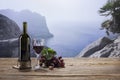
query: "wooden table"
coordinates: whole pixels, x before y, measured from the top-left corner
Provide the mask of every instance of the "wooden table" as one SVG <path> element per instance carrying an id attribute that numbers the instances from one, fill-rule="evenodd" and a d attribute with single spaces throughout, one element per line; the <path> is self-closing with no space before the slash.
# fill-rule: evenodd
<path id="1" fill-rule="evenodd" d="M 12 68 L 13 65 L 16 65 L 17 59 L 18 58 L 0 58 L 0 80 L 120 80 L 120 59 L 116 58 L 117 59 L 113 58 L 115 59 L 109 58 L 99 58 L 101 59 L 93 58 L 66 58 L 64 59 L 66 64 L 66 67 L 64 68 L 55 68 L 54 70 L 44 69 L 37 71 L 33 71 L 33 70 L 29 72 L 21 72 L 17 70 Z M 36 64 L 35 63 L 35 59 L 32 59 L 32 65 Z"/>

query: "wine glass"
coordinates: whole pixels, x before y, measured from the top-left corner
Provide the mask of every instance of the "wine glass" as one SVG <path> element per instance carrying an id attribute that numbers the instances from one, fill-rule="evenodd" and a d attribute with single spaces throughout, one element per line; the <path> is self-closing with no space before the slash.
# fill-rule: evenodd
<path id="1" fill-rule="evenodd" d="M 44 43 L 45 43 L 44 39 L 36 39 L 38 40 L 34 39 L 33 42 L 33 46 L 34 52 L 37 58 L 37 63 L 35 67 L 34 66 L 35 71 L 36 69 L 40 69 L 39 59 L 40 59 L 41 54 L 40 54 L 44 47 Z"/>

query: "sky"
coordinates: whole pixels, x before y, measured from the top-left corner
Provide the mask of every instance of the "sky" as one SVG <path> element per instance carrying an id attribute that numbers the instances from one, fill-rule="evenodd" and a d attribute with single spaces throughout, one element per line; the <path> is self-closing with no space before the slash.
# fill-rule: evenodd
<path id="1" fill-rule="evenodd" d="M 99 15 L 98 11 L 100 8 L 101 7 L 105 4 L 107 0 L 0 0 L 0 9 L 12 9 L 16 11 L 20 11 L 24 9 L 28 9 L 34 12 L 40 13 L 42 15 L 46 17 L 46 19 L 48 26 L 50 26 L 54 24 L 56 22 L 85 22 L 83 23 L 92 22 L 99 22 L 103 21 L 104 18 Z"/>

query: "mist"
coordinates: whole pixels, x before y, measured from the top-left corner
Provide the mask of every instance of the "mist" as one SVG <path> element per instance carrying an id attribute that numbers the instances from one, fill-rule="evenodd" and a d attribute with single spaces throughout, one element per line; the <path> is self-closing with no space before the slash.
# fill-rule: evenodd
<path id="1" fill-rule="evenodd" d="M 0 0 L 0 9 L 11 9 L 15 11 L 19 12 L 23 10 L 29 10 L 36 13 L 40 14 L 45 17 L 47 26 L 50 31 L 54 36 L 54 37 L 47 42 L 47 45 L 57 51 L 59 56 L 60 55 L 69 57 L 71 56 L 75 56 L 85 47 L 92 42 L 103 36 L 105 36 L 105 32 L 100 30 L 101 24 L 106 18 L 99 15 L 99 9 L 105 4 L 107 0 Z M 67 54 L 68 52 L 69 54 L 69 55 Z"/>

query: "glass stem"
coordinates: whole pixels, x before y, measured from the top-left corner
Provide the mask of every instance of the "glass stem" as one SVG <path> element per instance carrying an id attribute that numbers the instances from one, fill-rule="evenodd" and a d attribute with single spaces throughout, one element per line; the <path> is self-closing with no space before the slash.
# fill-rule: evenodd
<path id="1" fill-rule="evenodd" d="M 37 59 L 37 64 L 39 67 L 39 59 Z"/>
<path id="2" fill-rule="evenodd" d="M 37 65 L 39 65 L 39 55 L 37 53 Z"/>

